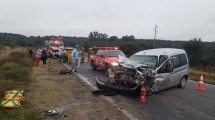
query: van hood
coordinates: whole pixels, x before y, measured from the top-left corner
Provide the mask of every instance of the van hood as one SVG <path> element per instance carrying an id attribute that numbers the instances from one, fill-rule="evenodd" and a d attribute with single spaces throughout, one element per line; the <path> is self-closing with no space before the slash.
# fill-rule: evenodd
<path id="1" fill-rule="evenodd" d="M 111 63 L 114 62 L 118 62 L 118 57 L 109 57 L 108 56 L 107 61 Z"/>

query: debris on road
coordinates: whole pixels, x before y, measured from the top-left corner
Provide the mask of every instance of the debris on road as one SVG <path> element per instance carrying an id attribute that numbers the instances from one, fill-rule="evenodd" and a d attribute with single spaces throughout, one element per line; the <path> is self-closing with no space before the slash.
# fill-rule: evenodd
<path id="1" fill-rule="evenodd" d="M 71 74 L 73 72 L 70 70 L 64 69 L 66 70 L 60 70 L 59 74 Z"/>
<path id="2" fill-rule="evenodd" d="M 58 118 L 65 114 L 68 109 L 69 108 L 65 105 L 60 108 L 56 108 L 56 111 L 55 109 L 51 110 L 46 110 L 44 111 L 47 115 L 52 116 L 54 116 Z"/>
<path id="3" fill-rule="evenodd" d="M 96 96 L 101 95 L 110 96 L 119 94 L 118 93 L 118 92 L 113 90 L 107 89 L 99 89 L 101 90 L 96 90 L 91 93 Z"/>

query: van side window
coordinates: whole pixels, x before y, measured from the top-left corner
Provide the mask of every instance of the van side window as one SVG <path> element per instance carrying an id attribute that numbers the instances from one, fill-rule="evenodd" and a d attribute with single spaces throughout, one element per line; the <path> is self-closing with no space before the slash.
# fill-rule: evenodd
<path id="1" fill-rule="evenodd" d="M 171 70 L 173 66 L 172 67 L 173 63 L 173 59 L 166 61 L 161 67 L 158 71 L 158 73 L 169 73 L 173 71 Z"/>
<path id="2" fill-rule="evenodd" d="M 181 65 L 180 60 L 180 59 L 179 55 L 176 55 L 171 57 L 175 57 L 174 62 L 174 67 L 172 68 L 177 68 L 181 66 L 180 63 Z"/>
<path id="3" fill-rule="evenodd" d="M 174 64 L 174 68 L 177 68 L 187 64 L 187 59 L 185 54 L 181 54 L 177 55 L 171 57 L 175 57 Z"/>
<path id="4" fill-rule="evenodd" d="M 180 57 L 181 65 L 182 66 L 187 64 L 187 59 L 185 54 L 180 54 L 179 57 Z"/>
<path id="5" fill-rule="evenodd" d="M 169 57 L 165 55 L 164 55 L 160 55 L 159 60 L 158 66 L 159 66 Z"/>

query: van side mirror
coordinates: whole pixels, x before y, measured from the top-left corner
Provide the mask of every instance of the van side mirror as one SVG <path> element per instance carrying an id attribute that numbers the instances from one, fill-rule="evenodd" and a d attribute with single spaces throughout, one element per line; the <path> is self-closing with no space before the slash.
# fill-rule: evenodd
<path id="1" fill-rule="evenodd" d="M 173 71 L 173 67 L 174 59 L 176 58 L 169 58 L 163 62 L 155 71 L 157 73 L 169 73 Z"/>

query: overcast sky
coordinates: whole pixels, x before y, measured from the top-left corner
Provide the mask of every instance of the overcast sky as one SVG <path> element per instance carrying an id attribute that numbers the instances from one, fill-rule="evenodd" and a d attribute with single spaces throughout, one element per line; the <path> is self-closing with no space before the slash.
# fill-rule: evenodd
<path id="1" fill-rule="evenodd" d="M 0 32 L 6 32 L 22 34 L 28 36 L 58 35 L 86 37 L 93 31 L 97 31 L 101 33 L 105 33 L 111 36 L 117 36 L 120 38 L 125 35 L 134 35 L 136 38 L 153 39 L 154 35 L 154 31 L 153 30 L 156 24 L 158 25 L 158 32 L 157 39 L 182 40 L 189 40 L 195 37 L 200 38 L 204 41 L 215 41 L 215 0 L 0 0 Z"/>

